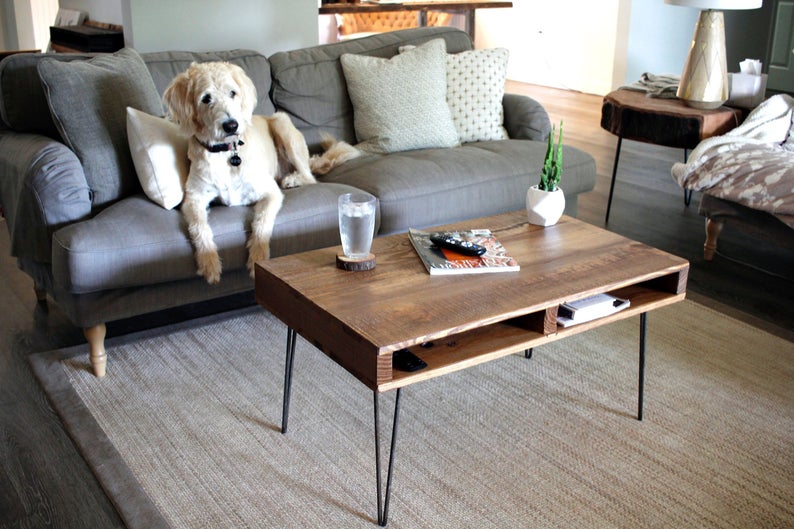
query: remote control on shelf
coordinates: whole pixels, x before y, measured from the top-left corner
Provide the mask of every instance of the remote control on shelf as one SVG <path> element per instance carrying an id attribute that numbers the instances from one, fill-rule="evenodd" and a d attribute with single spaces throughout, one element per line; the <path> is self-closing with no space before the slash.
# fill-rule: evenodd
<path id="1" fill-rule="evenodd" d="M 440 247 L 445 248 L 467 256 L 479 256 L 486 252 L 486 247 L 454 237 L 449 234 L 441 233 L 437 233 L 430 236 L 430 241 Z"/>
<path id="2" fill-rule="evenodd" d="M 401 349 L 393 353 L 393 367 L 400 370 L 410 372 L 416 371 L 424 368 L 428 366 L 422 359 L 412 353 L 407 349 Z"/>

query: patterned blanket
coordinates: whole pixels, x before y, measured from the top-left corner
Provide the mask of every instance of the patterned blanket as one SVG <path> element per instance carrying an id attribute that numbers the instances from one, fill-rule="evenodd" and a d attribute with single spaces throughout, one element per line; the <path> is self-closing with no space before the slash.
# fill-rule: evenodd
<path id="1" fill-rule="evenodd" d="M 794 229 L 794 97 L 782 94 L 766 100 L 750 114 L 743 124 L 725 135 L 704 140 L 692 152 L 687 163 L 674 164 L 671 172 L 675 181 L 684 188 L 698 190 L 711 195 L 775 215 Z"/>

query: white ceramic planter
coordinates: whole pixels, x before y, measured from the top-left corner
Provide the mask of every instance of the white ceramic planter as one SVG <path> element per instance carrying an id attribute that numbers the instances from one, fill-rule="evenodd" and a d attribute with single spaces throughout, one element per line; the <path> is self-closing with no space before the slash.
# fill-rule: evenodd
<path id="1" fill-rule="evenodd" d="M 526 199 L 526 206 L 529 223 L 542 226 L 550 226 L 557 223 L 563 213 L 565 206 L 565 200 L 563 190 L 558 187 L 555 191 L 551 192 L 540 190 L 536 184 L 528 189 Z"/>

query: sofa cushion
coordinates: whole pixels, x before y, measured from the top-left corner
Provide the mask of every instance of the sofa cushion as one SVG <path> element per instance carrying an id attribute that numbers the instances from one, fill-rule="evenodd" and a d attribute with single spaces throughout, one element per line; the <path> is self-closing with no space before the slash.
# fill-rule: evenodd
<path id="1" fill-rule="evenodd" d="M 273 78 L 272 99 L 277 108 L 288 113 L 298 128 L 303 133 L 312 152 L 320 150 L 321 132 L 325 132 L 350 143 L 356 142 L 351 101 L 348 96 L 344 76 L 339 58 L 346 52 L 386 58 L 396 55 L 400 46 L 409 45 L 419 45 L 435 38 L 444 38 L 449 54 L 472 49 L 471 40 L 466 32 L 451 27 L 424 27 L 375 35 L 355 40 L 277 53 L 269 57 Z"/>
<path id="2" fill-rule="evenodd" d="M 543 142 L 518 140 L 495 141 L 470 143 L 451 149 L 432 149 L 384 155 L 371 155 L 350 161 L 332 171 L 323 178 L 324 182 L 344 183 L 364 190 L 378 197 L 381 214 L 381 234 L 405 231 L 410 227 L 421 228 L 525 208 L 526 190 L 538 181 L 547 145 Z M 565 170 L 561 184 L 566 195 L 591 190 L 595 183 L 595 162 L 591 156 L 575 148 L 566 146 L 564 150 Z"/>
<path id="3" fill-rule="evenodd" d="M 64 62 L 51 59 L 40 60 L 38 68 L 53 119 L 64 141 L 77 155 L 83 166 L 86 178 L 92 193 L 93 206 L 103 206 L 141 190 L 129 151 L 126 129 L 126 107 L 130 106 L 151 114 L 158 114 L 162 108 L 160 99 L 147 69 L 137 52 L 129 47 L 110 55 L 100 55 L 85 61 Z"/>
<path id="4" fill-rule="evenodd" d="M 509 137 L 504 125 L 504 114 L 503 101 L 509 55 L 509 51 L 504 48 L 492 48 L 467 51 L 455 54 L 447 54 L 447 102 L 461 143 L 505 139 Z M 414 49 L 416 46 L 404 46 L 399 49 L 401 53 Z"/>
<path id="5" fill-rule="evenodd" d="M 196 266 L 186 224 L 180 211 L 165 209 L 147 199 L 142 193 L 124 199 L 108 207 L 89 220 L 72 224 L 57 231 L 53 236 L 53 275 L 58 287 L 71 294 L 80 294 L 156 284 L 196 277 Z M 286 190 L 282 208 L 277 216 L 271 243 L 271 256 L 276 256 L 340 244 L 338 225 L 338 195 L 357 190 L 345 185 L 322 183 Z M 247 260 L 246 240 L 249 234 L 252 207 L 210 207 L 209 220 L 225 272 L 245 269 Z"/>
<path id="6" fill-rule="evenodd" d="M 152 201 L 167 209 L 172 209 L 181 203 L 184 195 L 184 186 L 188 176 L 190 165 L 188 157 L 188 138 L 183 135 L 178 125 L 163 118 L 127 107 L 127 132 L 132 159 L 140 182 L 144 192 Z"/>
<path id="7" fill-rule="evenodd" d="M 507 139 L 508 135 L 504 125 L 504 115 L 503 102 L 509 53 L 505 48 L 474 50 L 447 55 L 447 100 L 461 143 Z"/>
<path id="8" fill-rule="evenodd" d="M 21 53 L 8 56 L 0 62 L 0 116 L 4 124 L 15 131 L 41 134 L 60 141 L 61 137 L 53 121 L 38 72 L 37 66 L 41 60 L 78 61 L 88 59 L 89 55 L 71 54 L 62 54 Z"/>
<path id="9" fill-rule="evenodd" d="M 386 153 L 428 148 L 451 147 L 459 144 L 458 135 L 447 103 L 446 66 L 446 48 L 443 39 L 436 39 L 390 59 L 351 54 L 341 55 L 341 61 L 349 93 L 354 109 L 354 121 L 358 146 L 361 150 L 377 153 Z"/>
<path id="10" fill-rule="evenodd" d="M 143 53 L 142 57 L 151 75 L 158 93 L 162 95 L 166 88 L 177 75 L 185 71 L 194 61 L 199 63 L 217 61 L 228 62 L 241 67 L 252 80 L 256 89 L 258 98 L 257 105 L 254 110 L 254 114 L 269 115 L 275 113 L 275 108 L 269 97 L 271 86 L 271 72 L 269 63 L 266 57 L 260 53 L 252 50 L 241 49 L 228 51 L 204 52 L 172 51 Z M 165 107 L 162 112 L 157 114 L 165 114 Z"/>

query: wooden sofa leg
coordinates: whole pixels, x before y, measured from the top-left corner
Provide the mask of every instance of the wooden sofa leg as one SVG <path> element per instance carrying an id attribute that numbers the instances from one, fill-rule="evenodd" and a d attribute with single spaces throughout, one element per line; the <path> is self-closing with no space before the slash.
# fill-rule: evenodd
<path id="1" fill-rule="evenodd" d="M 95 376 L 100 377 L 104 377 L 106 372 L 106 365 L 107 359 L 104 341 L 106 334 L 106 325 L 103 323 L 90 327 L 84 329 L 84 334 L 88 342 L 90 350 L 90 359 Z"/>
<path id="2" fill-rule="evenodd" d="M 704 245 L 704 259 L 707 261 L 711 261 L 717 248 L 717 241 L 724 226 L 724 222 L 708 218 L 706 221 L 706 241 Z"/>

